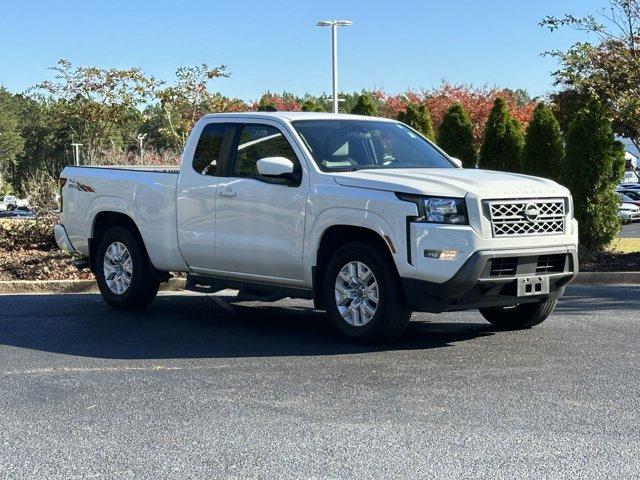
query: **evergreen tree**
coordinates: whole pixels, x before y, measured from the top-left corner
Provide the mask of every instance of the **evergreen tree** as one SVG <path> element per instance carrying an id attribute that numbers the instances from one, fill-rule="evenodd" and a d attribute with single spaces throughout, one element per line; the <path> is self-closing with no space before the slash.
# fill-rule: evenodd
<path id="1" fill-rule="evenodd" d="M 566 153 L 561 170 L 562 181 L 572 193 L 575 210 L 575 216 L 580 225 L 579 231 L 581 246 L 592 249 L 601 249 L 613 240 L 619 230 L 620 222 L 617 215 L 618 201 L 614 188 L 623 177 L 625 165 L 623 144 L 615 139 L 611 122 L 606 116 L 603 106 L 595 99 L 591 99 L 584 108 L 579 111 L 569 127 L 566 144 Z"/>
<path id="2" fill-rule="evenodd" d="M 456 102 L 446 111 L 442 119 L 438 133 L 437 140 L 437 145 L 453 157 L 460 159 L 463 163 L 464 168 L 474 168 L 476 164 L 476 152 L 473 143 L 473 127 L 468 113 L 460 103 Z"/>
<path id="3" fill-rule="evenodd" d="M 409 104 L 404 111 L 401 111 L 398 115 L 397 119 L 401 122 L 413 128 L 423 134 L 424 136 L 433 141 L 435 137 L 433 126 L 430 114 L 427 106 L 423 104 L 419 105 L 413 104 Z"/>
<path id="4" fill-rule="evenodd" d="M 354 114 L 370 116 L 377 116 L 377 106 L 374 100 L 368 92 L 363 92 L 358 98 L 355 106 L 351 109 L 351 113 Z"/>
<path id="5" fill-rule="evenodd" d="M 261 99 L 258 105 L 257 111 L 274 112 L 278 110 L 274 104 L 264 100 L 265 99 Z"/>
<path id="6" fill-rule="evenodd" d="M 301 111 L 310 112 L 325 112 L 327 111 L 323 104 L 321 102 L 313 100 L 314 99 L 307 99 L 302 103 L 301 107 Z"/>
<path id="7" fill-rule="evenodd" d="M 517 121 L 511 117 L 506 104 L 502 98 L 497 98 L 491 111 L 485 129 L 483 143 L 480 150 L 479 162 L 481 167 L 486 169 L 516 172 L 521 172 L 521 159 L 524 141 L 520 125 Z"/>
<path id="8" fill-rule="evenodd" d="M 523 153 L 523 171 L 529 174 L 559 181 L 560 177 L 559 169 L 564 156 L 564 145 L 560 126 L 551 109 L 543 103 L 539 103 L 534 111 L 532 119 L 527 128 L 525 138 L 525 145 Z"/>

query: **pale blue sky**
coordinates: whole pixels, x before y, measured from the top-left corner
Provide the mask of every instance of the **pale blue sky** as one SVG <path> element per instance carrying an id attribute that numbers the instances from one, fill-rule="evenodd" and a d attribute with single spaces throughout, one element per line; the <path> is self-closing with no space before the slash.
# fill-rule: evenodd
<path id="1" fill-rule="evenodd" d="M 32 0 L 27 2 L 2 0 L 0 23 L 0 84 L 12 91 L 21 91 L 51 76 L 47 68 L 61 58 L 67 58 L 75 64 L 108 67 L 140 66 L 147 74 L 170 80 L 175 67 L 205 62 L 211 65 L 227 64 L 231 78 L 213 81 L 212 87 L 226 95 L 253 100 L 266 90 L 319 93 L 330 90 L 330 29 L 314 27 L 316 20 L 328 18 L 349 18 L 355 25 L 340 30 L 340 90 L 350 91 L 377 87 L 392 93 L 436 86 L 441 80 L 485 85 L 527 89 L 532 95 L 541 95 L 551 89 L 554 61 L 540 56 L 540 52 L 554 48 L 563 48 L 584 36 L 574 32 L 550 33 L 536 25 L 544 15 L 568 13 L 581 14 L 598 9 L 606 0 L 578 0 L 392 1 L 286 0 L 258 1 L 248 0 L 140 1 Z"/>

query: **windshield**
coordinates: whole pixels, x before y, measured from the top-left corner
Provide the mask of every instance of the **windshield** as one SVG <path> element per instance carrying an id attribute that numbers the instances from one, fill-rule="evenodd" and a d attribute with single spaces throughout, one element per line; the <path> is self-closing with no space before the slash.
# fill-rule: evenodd
<path id="1" fill-rule="evenodd" d="M 640 200 L 640 194 L 636 192 L 629 191 L 625 191 L 621 193 L 632 200 Z"/>
<path id="2" fill-rule="evenodd" d="M 293 126 L 306 143 L 316 162 L 323 171 L 348 171 L 364 169 L 419 168 L 456 168 L 447 158 L 426 140 L 401 123 L 393 122 L 344 119 L 346 120 L 303 120 L 292 122 Z"/>

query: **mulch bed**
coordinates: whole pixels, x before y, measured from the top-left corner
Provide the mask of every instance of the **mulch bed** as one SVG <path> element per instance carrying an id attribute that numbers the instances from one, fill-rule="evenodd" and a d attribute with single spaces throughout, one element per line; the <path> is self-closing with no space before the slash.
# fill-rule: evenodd
<path id="1" fill-rule="evenodd" d="M 90 271 L 77 269 L 73 263 L 73 257 L 65 252 L 56 249 L 52 250 L 23 249 L 12 251 L 0 250 L 0 281 L 17 280 L 69 280 L 92 279 L 93 277 Z"/>
<path id="2" fill-rule="evenodd" d="M 625 271 L 640 271 L 640 252 L 625 253 L 605 251 L 593 252 L 587 253 L 581 252 L 579 255 L 580 271 L 589 272 L 602 272 Z"/>

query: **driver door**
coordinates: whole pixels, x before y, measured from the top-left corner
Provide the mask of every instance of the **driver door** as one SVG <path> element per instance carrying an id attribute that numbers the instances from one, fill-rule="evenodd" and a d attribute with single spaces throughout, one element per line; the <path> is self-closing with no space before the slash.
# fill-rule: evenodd
<path id="1" fill-rule="evenodd" d="M 304 175 L 300 161 L 301 153 L 295 149 L 289 135 L 275 123 L 235 123 L 236 133 L 230 150 L 229 163 L 225 176 L 219 179 L 216 197 L 216 223 L 215 250 L 217 269 L 230 275 L 256 280 L 273 278 L 295 282 L 303 279 L 303 249 L 306 201 L 308 190 L 308 177 Z M 294 184 L 276 179 L 263 178 L 257 171 L 257 160 L 268 157 L 285 157 L 293 162 L 296 170 L 300 172 L 300 180 Z"/>

